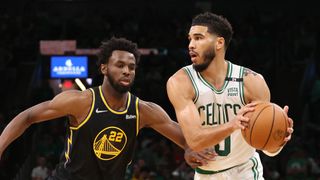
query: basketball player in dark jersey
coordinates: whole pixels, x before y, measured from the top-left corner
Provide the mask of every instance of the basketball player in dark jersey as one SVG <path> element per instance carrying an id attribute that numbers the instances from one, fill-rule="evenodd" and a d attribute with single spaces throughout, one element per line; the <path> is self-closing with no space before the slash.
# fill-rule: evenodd
<path id="1" fill-rule="evenodd" d="M 22 112 L 13 119 L 3 131 L 0 138 L 0 156 L 8 145 L 22 134 L 30 125 L 64 116 L 69 116 L 69 124 L 67 136 L 65 143 L 65 148 L 53 179 L 62 180 L 73 180 L 84 179 L 97 180 L 124 179 L 125 171 L 127 166 L 131 161 L 138 133 L 141 128 L 146 127 L 150 127 L 174 142 L 182 148 L 187 149 L 186 143 L 180 128 L 176 122 L 171 120 L 167 114 L 161 107 L 154 103 L 141 100 L 129 92 L 134 80 L 136 67 L 139 61 L 140 56 L 136 44 L 123 38 L 111 38 L 110 40 L 102 42 L 98 56 L 98 63 L 104 78 L 102 85 L 82 91 L 72 90 L 63 92 L 59 94 L 51 100 L 36 105 Z M 203 163 L 210 157 L 187 150 L 185 155 L 187 163 L 192 166 Z"/>

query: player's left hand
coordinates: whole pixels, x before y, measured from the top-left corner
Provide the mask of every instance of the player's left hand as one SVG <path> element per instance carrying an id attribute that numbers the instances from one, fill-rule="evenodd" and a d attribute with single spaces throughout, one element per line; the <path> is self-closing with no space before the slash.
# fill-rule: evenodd
<path id="1" fill-rule="evenodd" d="M 208 163 L 208 161 L 210 161 L 214 160 L 217 155 L 215 151 L 211 148 L 208 148 L 198 152 L 194 151 L 193 151 L 189 148 L 188 147 L 185 151 L 184 157 L 186 162 L 190 167 L 195 168 L 199 166 L 207 165 Z"/>
<path id="2" fill-rule="evenodd" d="M 293 120 L 289 117 L 288 117 L 288 121 L 289 125 L 287 129 L 287 135 L 284 140 L 284 143 L 288 142 L 291 138 L 293 131 L 294 133 L 293 124 Z M 288 112 L 289 108 L 288 106 L 284 106 L 283 110 L 284 110 L 287 115 L 288 116 Z"/>

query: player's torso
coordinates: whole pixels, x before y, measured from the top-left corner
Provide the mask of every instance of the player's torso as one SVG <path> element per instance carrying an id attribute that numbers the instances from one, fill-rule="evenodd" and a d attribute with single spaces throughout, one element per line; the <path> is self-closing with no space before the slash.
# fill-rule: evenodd
<path id="1" fill-rule="evenodd" d="M 126 110 L 120 112 L 112 110 L 108 105 L 102 94 L 101 87 L 90 89 L 93 94 L 93 103 L 88 116 L 78 127 L 70 127 L 68 131 L 68 135 L 64 153 L 61 158 L 63 163 L 60 166 L 60 176 L 70 176 L 71 179 L 79 179 L 76 177 L 87 177 L 87 179 L 105 179 L 120 178 L 124 175 L 126 167 L 131 161 L 134 150 L 134 146 L 138 129 L 138 98 L 129 93 L 128 97 Z"/>
<path id="2" fill-rule="evenodd" d="M 199 73 L 193 69 L 192 65 L 185 67 L 185 71 L 191 80 L 195 91 L 195 97 L 194 101 L 200 115 L 201 123 L 204 128 L 212 127 L 221 125 L 230 121 L 235 117 L 237 112 L 244 106 L 243 79 L 242 80 L 243 67 L 228 62 L 228 69 L 226 79 L 221 89 L 217 89 L 213 86 Z M 213 147 L 219 156 L 213 161 L 212 161 L 206 166 L 201 167 L 200 169 L 216 171 L 232 167 L 247 161 L 253 154 L 255 150 L 246 143 L 242 137 L 240 130 L 237 130 L 224 140 Z"/>

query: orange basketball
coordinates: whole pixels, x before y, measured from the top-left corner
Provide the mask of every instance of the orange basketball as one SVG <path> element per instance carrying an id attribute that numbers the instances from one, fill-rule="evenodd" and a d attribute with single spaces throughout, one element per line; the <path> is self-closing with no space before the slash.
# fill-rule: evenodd
<path id="1" fill-rule="evenodd" d="M 279 147 L 283 145 L 283 141 L 287 134 L 288 122 L 287 116 L 281 107 L 274 103 L 265 102 L 261 102 L 255 106 L 255 110 L 244 115 L 250 118 L 249 127 L 242 131 L 242 135 L 248 144 L 255 148 L 259 150 L 266 150 L 270 152 L 273 152 L 279 149 Z"/>

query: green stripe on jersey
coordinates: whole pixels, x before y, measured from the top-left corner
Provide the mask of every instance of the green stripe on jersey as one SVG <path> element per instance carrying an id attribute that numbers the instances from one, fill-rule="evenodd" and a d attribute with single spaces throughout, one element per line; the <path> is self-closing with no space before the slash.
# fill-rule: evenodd
<path id="1" fill-rule="evenodd" d="M 243 81 L 239 81 L 240 98 L 242 104 L 245 105 L 246 105 L 245 99 L 244 96 L 244 79 Z M 244 67 L 241 67 L 240 69 L 240 73 L 239 77 L 243 79 L 243 75 Z"/>
<path id="2" fill-rule="evenodd" d="M 225 89 L 227 86 L 229 82 L 230 81 L 226 81 L 225 79 L 223 87 L 221 89 L 217 90 L 212 84 L 205 80 L 199 72 L 197 72 L 197 74 L 199 78 L 203 83 L 217 94 L 222 94 Z M 231 77 L 232 72 L 233 68 L 232 64 L 228 61 L 227 77 Z"/>
<path id="3" fill-rule="evenodd" d="M 254 176 L 254 180 L 258 180 L 259 175 L 258 166 L 258 162 L 256 158 L 254 157 L 249 159 L 253 162 L 252 172 L 253 171 Z"/>
<path id="4" fill-rule="evenodd" d="M 193 101 L 195 102 L 193 103 L 196 103 L 199 97 L 199 91 L 197 86 L 192 75 L 190 71 L 186 66 L 184 69 L 185 73 L 186 72 L 190 79 L 192 83 L 193 87 L 195 91 L 195 97 Z"/>

